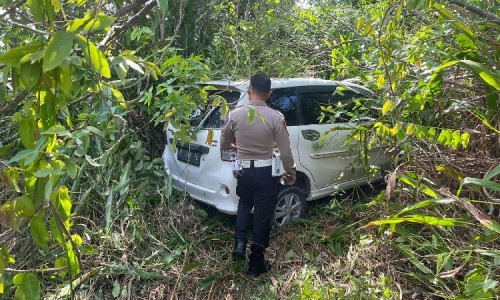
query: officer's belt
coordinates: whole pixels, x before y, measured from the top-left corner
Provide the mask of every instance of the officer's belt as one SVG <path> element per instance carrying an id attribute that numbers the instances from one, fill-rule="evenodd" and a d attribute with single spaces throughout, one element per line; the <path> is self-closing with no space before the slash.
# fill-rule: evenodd
<path id="1" fill-rule="evenodd" d="M 269 159 L 265 160 L 241 160 L 241 164 L 242 168 L 250 168 L 251 166 L 252 161 L 255 168 L 271 166 L 272 164 L 272 159 Z"/>

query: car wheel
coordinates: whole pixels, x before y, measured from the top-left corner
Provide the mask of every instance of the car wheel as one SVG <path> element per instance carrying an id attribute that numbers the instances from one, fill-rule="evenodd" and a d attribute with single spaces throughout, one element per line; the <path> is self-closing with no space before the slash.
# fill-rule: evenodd
<path id="1" fill-rule="evenodd" d="M 304 196 L 303 191 L 296 187 L 292 186 L 284 186 L 278 194 L 278 199 L 273 218 L 272 223 L 273 227 L 282 227 L 290 223 L 299 218 L 304 216 L 305 212 L 306 201 Z"/>

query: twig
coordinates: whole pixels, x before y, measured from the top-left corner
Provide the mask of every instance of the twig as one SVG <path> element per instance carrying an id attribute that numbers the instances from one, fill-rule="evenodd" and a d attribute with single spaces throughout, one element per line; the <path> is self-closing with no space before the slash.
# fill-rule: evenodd
<path id="1" fill-rule="evenodd" d="M 122 33 L 134 25 L 148 13 L 157 3 L 155 0 L 149 0 L 141 10 L 135 15 L 127 21 L 124 25 L 120 26 L 112 26 L 105 38 L 100 42 L 98 48 L 102 49 L 105 45 L 109 43 L 119 36 Z"/>
<path id="2" fill-rule="evenodd" d="M 5 271 L 13 273 L 47 273 L 58 272 L 67 269 L 67 266 L 62 266 L 64 267 L 52 268 L 47 268 L 33 269 L 21 270 L 17 269 L 5 268 Z"/>
<path id="3" fill-rule="evenodd" d="M 2 18 L 0 18 L 0 22 L 10 25 L 26 29 L 30 31 L 32 31 L 36 33 L 45 35 L 49 35 L 49 32 L 48 32 L 31 27 L 28 25 L 23 24 L 12 21 L 8 19 Z"/>
<path id="4" fill-rule="evenodd" d="M 47 201 L 49 204 L 56 221 L 61 229 L 65 234 L 69 240 L 72 246 L 77 258 L 79 266 L 80 266 L 80 270 L 84 270 L 81 262 L 81 256 L 78 247 L 74 241 L 73 238 L 68 230 L 65 225 L 64 222 L 59 214 L 52 201 Z"/>
<path id="5" fill-rule="evenodd" d="M 94 92 L 91 92 L 87 94 L 86 95 L 74 100 L 67 105 L 70 106 L 71 106 L 85 100 L 89 98 L 95 94 Z"/>

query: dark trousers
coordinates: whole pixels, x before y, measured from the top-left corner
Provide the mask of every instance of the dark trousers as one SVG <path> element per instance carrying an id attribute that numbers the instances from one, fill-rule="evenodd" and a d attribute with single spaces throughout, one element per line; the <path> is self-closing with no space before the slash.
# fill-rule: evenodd
<path id="1" fill-rule="evenodd" d="M 247 230 L 251 222 L 251 214 L 252 208 L 254 209 L 253 220 L 253 242 L 250 247 L 251 251 L 250 260 L 260 260 L 264 258 L 264 250 L 269 246 L 269 238 L 271 227 L 271 218 L 273 217 L 277 201 L 277 196 L 279 177 L 272 177 L 271 172 L 271 166 L 257 168 L 253 167 L 243 169 L 243 172 L 238 176 L 236 194 L 240 197 L 237 211 L 236 230 L 235 238 L 246 240 Z"/>

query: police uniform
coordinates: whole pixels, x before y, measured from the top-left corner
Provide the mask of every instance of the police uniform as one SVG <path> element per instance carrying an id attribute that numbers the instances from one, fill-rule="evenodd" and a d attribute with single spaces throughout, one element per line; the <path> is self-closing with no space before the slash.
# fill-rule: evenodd
<path id="1" fill-rule="evenodd" d="M 237 157 L 242 163 L 243 169 L 237 177 L 237 185 L 236 194 L 240 197 L 238 205 L 235 239 L 236 243 L 243 242 L 243 258 L 246 245 L 247 228 L 250 224 L 252 207 L 254 209 L 253 224 L 254 234 L 251 248 L 249 273 L 253 266 L 262 266 L 264 262 L 264 250 L 269 246 L 269 236 L 271 228 L 271 221 L 277 202 L 277 195 L 279 184 L 279 177 L 273 177 L 271 163 L 275 147 L 279 148 L 284 169 L 288 175 L 295 177 L 296 173 L 294 160 L 291 151 L 289 138 L 284 117 L 281 113 L 269 107 L 263 101 L 250 101 L 248 105 L 237 108 L 231 111 L 223 128 L 220 143 L 222 150 L 230 150 L 232 140 L 236 139 Z M 256 118 L 251 123 L 248 116 L 249 105 L 256 110 Z"/>

